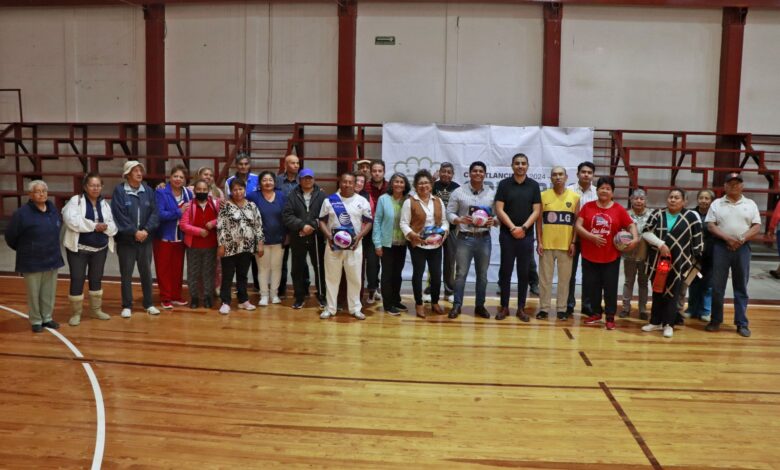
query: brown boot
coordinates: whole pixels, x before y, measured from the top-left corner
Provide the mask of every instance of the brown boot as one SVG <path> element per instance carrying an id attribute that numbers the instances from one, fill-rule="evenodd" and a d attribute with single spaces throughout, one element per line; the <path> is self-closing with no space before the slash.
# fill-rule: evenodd
<path id="1" fill-rule="evenodd" d="M 69 300 L 71 306 L 72 314 L 68 322 L 70 326 L 78 326 L 80 323 L 80 319 L 83 312 L 83 302 L 84 298 L 83 294 L 76 296 L 68 296 Z"/>
<path id="2" fill-rule="evenodd" d="M 96 291 L 89 291 L 90 312 L 91 317 L 102 320 L 109 320 L 110 316 L 106 313 L 102 311 L 103 293 L 103 289 Z"/>
<path id="3" fill-rule="evenodd" d="M 509 314 L 509 312 L 508 307 L 500 307 L 497 314 L 495 318 L 497 320 L 502 320 L 506 318 Z"/>
<path id="4" fill-rule="evenodd" d="M 416 316 L 424 319 L 426 318 L 426 314 L 424 305 L 416 305 L 415 309 L 416 311 Z"/>
<path id="5" fill-rule="evenodd" d="M 444 315 L 445 313 L 443 309 L 440 304 L 437 303 L 432 305 L 432 310 L 433 314 L 438 315 Z"/>
<path id="6" fill-rule="evenodd" d="M 531 320 L 530 319 L 529 315 L 524 312 L 524 308 L 520 307 L 516 310 L 516 315 L 521 321 L 525 322 L 529 322 Z"/>

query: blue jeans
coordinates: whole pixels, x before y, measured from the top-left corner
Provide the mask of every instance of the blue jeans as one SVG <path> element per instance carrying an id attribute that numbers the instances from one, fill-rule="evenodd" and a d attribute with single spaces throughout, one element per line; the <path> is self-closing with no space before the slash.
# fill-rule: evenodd
<path id="1" fill-rule="evenodd" d="M 500 246 L 501 250 L 499 276 L 499 285 L 501 293 L 501 307 L 509 307 L 510 289 L 513 268 L 516 266 L 517 278 L 517 297 L 518 299 L 517 308 L 524 308 L 526 303 L 529 281 L 530 260 L 533 259 L 534 241 L 534 236 L 530 233 L 522 239 L 515 239 L 508 231 L 502 229 L 499 236 Z"/>
<path id="2" fill-rule="evenodd" d="M 454 293 L 455 299 L 453 304 L 462 305 L 466 279 L 473 259 L 475 263 L 476 281 L 476 299 L 475 306 L 484 306 L 486 296 L 487 276 L 487 272 L 490 262 L 492 242 L 490 236 L 476 237 L 461 234 L 457 240 L 455 257 L 457 273 L 456 273 Z"/>
<path id="3" fill-rule="evenodd" d="M 751 250 L 749 244 L 744 244 L 736 251 L 729 251 L 724 241 L 716 240 L 713 247 L 712 288 L 712 300 L 711 323 L 718 324 L 723 323 L 723 313 L 724 295 L 730 269 L 732 278 L 732 286 L 734 293 L 734 324 L 738 326 L 748 326 L 748 320 L 746 314 L 748 299 L 747 284 L 749 277 Z"/>
<path id="4" fill-rule="evenodd" d="M 704 274 L 702 278 L 697 278 L 690 284 L 688 291 L 688 307 L 687 311 L 692 318 L 699 318 L 703 316 L 708 316 L 711 314 L 712 298 L 712 270 Z"/>

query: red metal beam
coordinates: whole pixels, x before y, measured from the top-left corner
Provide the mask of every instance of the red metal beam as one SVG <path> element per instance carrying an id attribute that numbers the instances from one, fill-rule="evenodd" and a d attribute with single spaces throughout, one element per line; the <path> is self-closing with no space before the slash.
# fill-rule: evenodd
<path id="1" fill-rule="evenodd" d="M 559 3 L 571 5 L 631 6 L 644 6 L 690 8 L 723 8 L 727 7 L 746 8 L 780 8 L 780 0 L 559 0 Z M 45 6 L 116 5 L 133 4 L 133 2 L 121 0 L 0 0 L 0 6 Z M 144 5 L 185 4 L 189 3 L 220 4 L 236 3 L 235 0 L 145 0 Z M 547 3 L 547 0 L 450 0 L 451 3 L 473 3 L 534 4 Z M 275 0 L 280 3 L 313 3 L 323 0 Z M 441 2 L 440 0 L 396 0 L 400 2 L 411 3 Z M 363 2 L 373 2 L 386 0 L 359 0 Z"/>
<path id="2" fill-rule="evenodd" d="M 561 63 L 561 40 L 563 5 L 556 2 L 544 3 L 544 32 L 543 55 L 542 124 L 546 126 L 559 126 Z"/>
<path id="3" fill-rule="evenodd" d="M 155 125 L 147 125 L 147 135 L 152 138 L 161 139 L 165 137 L 165 128 L 163 124 L 165 120 L 165 55 L 164 51 L 165 31 L 165 6 L 161 4 L 144 6 L 145 32 L 146 41 L 145 50 L 146 98 L 146 121 Z M 147 155 L 160 156 L 167 154 L 167 147 L 164 140 L 152 140 L 147 143 Z M 147 170 L 152 173 L 159 174 L 164 173 L 165 161 L 151 158 L 147 160 Z"/>
<path id="4" fill-rule="evenodd" d="M 738 129 L 739 106 L 744 30 L 748 10 L 744 8 L 723 8 L 723 15 L 720 66 L 717 121 L 715 130 L 720 133 L 736 133 Z M 730 151 L 715 154 L 715 167 L 735 167 L 739 165 L 739 156 Z M 737 136 L 721 136 L 716 140 L 718 148 L 731 149 L 739 149 L 741 144 L 741 138 Z M 716 172 L 713 176 L 713 185 L 717 187 L 723 184 L 725 176 L 724 172 Z"/>
<path id="5" fill-rule="evenodd" d="M 337 120 L 339 124 L 337 134 L 339 139 L 354 139 L 355 105 L 356 71 L 356 41 L 357 19 L 357 0 L 346 0 L 339 3 L 338 7 L 339 23 L 338 58 Z M 355 145 L 351 143 L 339 143 L 337 147 L 337 156 L 355 158 Z M 351 169 L 350 162 L 339 161 L 337 165 L 337 172 L 340 174 Z"/>

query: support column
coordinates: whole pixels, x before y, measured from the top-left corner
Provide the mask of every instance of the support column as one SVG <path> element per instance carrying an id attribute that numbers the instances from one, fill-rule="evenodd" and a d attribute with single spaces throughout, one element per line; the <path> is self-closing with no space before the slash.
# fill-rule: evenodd
<path id="1" fill-rule="evenodd" d="M 145 34 L 146 109 L 147 137 L 161 139 L 165 137 L 165 128 L 163 124 L 166 120 L 165 113 L 165 55 L 164 51 L 165 31 L 165 4 L 144 5 Z M 163 156 L 167 154 L 167 148 L 163 141 L 147 141 L 146 155 L 153 156 Z M 157 175 L 163 175 L 165 171 L 165 161 L 161 159 L 147 159 L 146 167 L 148 172 Z"/>
<path id="2" fill-rule="evenodd" d="M 338 4 L 339 26 L 338 57 L 338 98 L 337 115 L 338 129 L 337 134 L 339 139 L 354 140 L 355 105 L 356 59 L 357 0 L 344 0 Z M 338 143 L 337 148 L 337 156 L 342 157 L 349 157 L 351 161 L 340 161 L 337 166 L 338 174 L 351 170 L 356 155 L 354 143 Z"/>
<path id="3" fill-rule="evenodd" d="M 736 133 L 738 129 L 739 106 L 744 30 L 748 8 L 726 7 L 723 11 L 722 34 L 719 82 L 718 109 L 716 131 L 720 133 Z M 735 153 L 715 153 L 715 167 L 735 167 L 739 165 L 740 161 L 739 155 Z M 740 150 L 740 139 L 735 136 L 723 136 L 717 138 L 717 148 Z M 715 188 L 723 185 L 726 172 L 718 172 L 713 175 L 713 184 Z"/>
<path id="4" fill-rule="evenodd" d="M 542 108 L 542 117 L 541 121 L 543 126 L 559 126 L 560 100 L 561 54 L 561 40 L 563 4 L 555 2 L 548 2 L 543 5 L 544 15 L 543 73 Z"/>

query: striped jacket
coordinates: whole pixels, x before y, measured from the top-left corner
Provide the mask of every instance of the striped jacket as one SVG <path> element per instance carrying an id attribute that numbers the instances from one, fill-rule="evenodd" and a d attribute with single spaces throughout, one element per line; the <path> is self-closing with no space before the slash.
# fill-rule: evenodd
<path id="1" fill-rule="evenodd" d="M 704 248 L 702 232 L 702 224 L 698 215 L 693 210 L 683 209 L 671 230 L 667 228 L 666 219 L 667 209 L 655 211 L 645 225 L 643 233 L 650 232 L 662 240 L 671 251 L 672 263 L 672 270 L 667 279 L 665 295 L 671 297 L 674 289 L 678 284 L 683 284 L 685 279 L 692 267 L 699 264 Z M 659 255 L 658 248 L 650 247 L 647 263 L 645 268 L 649 279 L 653 280 Z"/>

